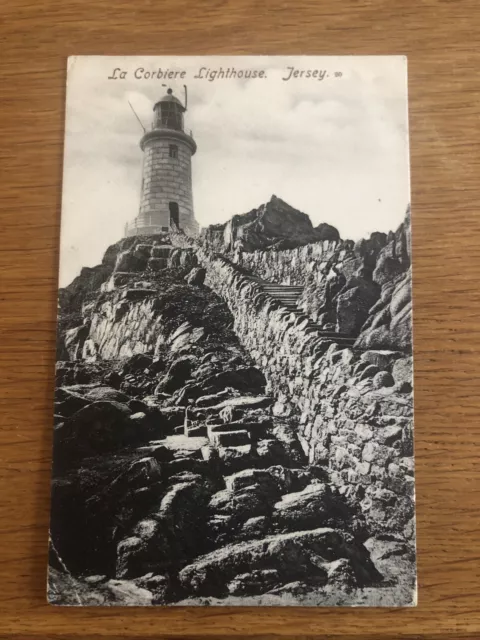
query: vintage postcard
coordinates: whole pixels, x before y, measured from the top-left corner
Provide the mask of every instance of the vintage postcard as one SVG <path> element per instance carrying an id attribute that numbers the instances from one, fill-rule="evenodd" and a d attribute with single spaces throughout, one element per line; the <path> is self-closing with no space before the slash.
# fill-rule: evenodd
<path id="1" fill-rule="evenodd" d="M 415 606 L 416 597 L 410 198 L 406 57 L 400 56 L 288 57 L 79 57 L 70 57 L 68 67 L 60 264 L 48 601 L 58 605 Z"/>

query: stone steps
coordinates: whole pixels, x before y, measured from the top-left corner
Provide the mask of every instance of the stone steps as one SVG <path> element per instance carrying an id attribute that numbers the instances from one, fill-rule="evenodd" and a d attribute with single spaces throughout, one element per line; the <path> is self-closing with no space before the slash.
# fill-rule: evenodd
<path id="1" fill-rule="evenodd" d="M 281 291 L 293 292 L 300 293 L 304 290 L 302 286 L 284 285 L 272 285 L 261 283 L 262 285 L 266 290 Z"/>
<path id="2" fill-rule="evenodd" d="M 255 276 L 253 279 L 262 287 L 263 291 L 273 298 L 281 302 L 288 311 L 299 311 L 297 304 L 298 300 L 303 292 L 303 287 L 295 285 L 283 285 L 276 283 L 272 283 L 266 282 Z M 314 329 L 319 336 L 336 343 L 343 347 L 350 347 L 354 345 L 356 338 L 346 334 L 324 329 L 312 321 L 308 324 L 308 328 Z"/>

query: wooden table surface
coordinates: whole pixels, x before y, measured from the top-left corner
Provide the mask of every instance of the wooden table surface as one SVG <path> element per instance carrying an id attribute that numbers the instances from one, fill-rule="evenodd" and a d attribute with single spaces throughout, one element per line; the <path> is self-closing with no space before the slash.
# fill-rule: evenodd
<path id="1" fill-rule="evenodd" d="M 139 638 L 365 638 L 413 638 L 424 639 L 480 638 L 480 287 L 480 49 L 478 45 L 480 10 L 478 0 L 402 0 L 296 1 L 213 0 L 189 3 L 184 0 L 2 0 L 0 40 L 0 172 L 0 344 L 0 637 L 48 639 Z M 66 62 L 67 54 L 275 54 L 407 54 L 409 58 L 414 254 L 415 381 L 419 607 L 403 610 L 289 609 L 64 609 L 47 606 L 45 597 L 55 320 Z"/>

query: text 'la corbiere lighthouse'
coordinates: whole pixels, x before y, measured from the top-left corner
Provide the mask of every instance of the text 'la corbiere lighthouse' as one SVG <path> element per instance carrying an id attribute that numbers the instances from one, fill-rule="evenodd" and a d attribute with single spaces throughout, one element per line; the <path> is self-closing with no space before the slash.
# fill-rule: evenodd
<path id="1" fill-rule="evenodd" d="M 198 235 L 198 224 L 194 218 L 192 188 L 192 174 L 191 159 L 197 147 L 192 135 L 184 130 L 184 115 L 187 106 L 185 92 L 185 106 L 173 94 L 172 89 L 168 89 L 167 94 L 153 106 L 154 116 L 151 129 L 144 134 L 140 142 L 144 155 L 140 206 L 139 213 L 135 220 L 126 227 L 126 236 L 149 235 L 168 232 L 173 223 L 189 235 Z"/>

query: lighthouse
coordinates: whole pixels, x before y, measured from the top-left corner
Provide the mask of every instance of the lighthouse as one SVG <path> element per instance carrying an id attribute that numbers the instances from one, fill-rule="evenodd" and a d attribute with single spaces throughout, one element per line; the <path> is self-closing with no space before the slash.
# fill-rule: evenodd
<path id="1" fill-rule="evenodd" d="M 197 148 L 191 132 L 187 133 L 184 127 L 184 114 L 186 110 L 186 88 L 185 92 L 185 106 L 174 94 L 169 87 L 165 96 L 155 103 L 153 110 L 154 114 L 151 128 L 141 137 L 140 146 L 144 154 L 140 206 L 138 215 L 133 222 L 126 227 L 126 236 L 149 235 L 168 232 L 171 226 L 175 225 L 189 235 L 198 235 L 198 224 L 194 218 L 192 188 L 192 173 L 191 160 Z"/>

